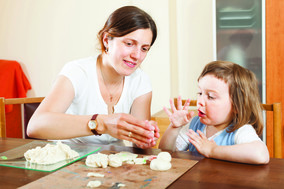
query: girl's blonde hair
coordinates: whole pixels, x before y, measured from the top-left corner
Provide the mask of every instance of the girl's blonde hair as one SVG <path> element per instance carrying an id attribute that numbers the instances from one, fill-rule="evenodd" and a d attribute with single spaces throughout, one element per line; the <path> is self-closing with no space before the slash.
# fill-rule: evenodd
<path id="1" fill-rule="evenodd" d="M 209 74 L 214 76 L 219 79 L 221 79 L 226 82 L 229 86 L 229 92 L 233 108 L 233 116 L 232 125 L 234 126 L 229 128 L 229 132 L 233 132 L 241 127 L 246 124 L 251 124 L 259 136 L 263 130 L 263 121 L 262 112 L 259 94 L 258 89 L 258 83 L 255 74 L 249 70 L 240 66 L 240 65 L 231 62 L 225 61 L 214 61 L 207 64 L 200 75 L 198 81 L 204 76 Z"/>

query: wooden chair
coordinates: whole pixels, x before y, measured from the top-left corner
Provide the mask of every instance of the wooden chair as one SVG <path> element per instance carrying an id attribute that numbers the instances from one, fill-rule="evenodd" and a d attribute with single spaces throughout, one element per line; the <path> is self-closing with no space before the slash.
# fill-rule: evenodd
<path id="1" fill-rule="evenodd" d="M 282 107 L 281 103 L 275 103 L 271 104 L 262 104 L 263 110 L 266 111 L 266 115 L 267 120 L 266 125 L 266 143 L 271 157 L 278 158 L 284 158 L 283 153 L 282 151 L 284 142 L 283 137 L 282 117 Z M 272 111 L 273 116 L 269 116 L 268 113 Z M 271 119 L 273 120 L 271 125 Z"/>
<path id="2" fill-rule="evenodd" d="M 190 100 L 190 106 L 197 106 L 197 100 Z M 174 104 L 177 108 L 177 98 L 174 98 Z M 185 99 L 182 99 L 182 105 L 184 105 L 186 101 Z"/>
<path id="3" fill-rule="evenodd" d="M 30 118 L 33 113 L 37 107 L 41 102 L 44 98 L 44 97 L 23 98 L 14 98 L 6 99 L 2 97 L 0 97 L 0 137 L 6 137 L 6 122 L 5 105 L 21 105 L 21 119 L 24 127 L 23 128 L 25 129 Z"/>
<path id="4" fill-rule="evenodd" d="M 270 155 L 270 157 L 279 158 L 284 158 L 283 156 L 283 152 L 282 151 L 284 142 L 283 138 L 282 117 L 282 108 L 281 103 L 273 103 L 271 104 L 262 104 L 263 109 L 266 113 L 267 117 L 266 130 L 266 142 Z M 193 99 L 190 103 L 191 106 L 196 106 L 198 101 L 194 100 Z M 176 107 L 177 105 L 177 98 L 174 98 L 174 103 Z M 273 115 L 271 119 L 267 113 L 272 112 Z M 184 104 L 186 100 L 184 98 L 181 103 Z"/>

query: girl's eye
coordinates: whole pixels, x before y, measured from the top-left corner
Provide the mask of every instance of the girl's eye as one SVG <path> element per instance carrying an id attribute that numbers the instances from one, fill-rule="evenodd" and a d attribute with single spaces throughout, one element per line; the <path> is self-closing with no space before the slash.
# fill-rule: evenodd
<path id="1" fill-rule="evenodd" d="M 198 92 L 197 95 L 200 96 L 203 94 L 200 92 Z"/>
<path id="2" fill-rule="evenodd" d="M 214 100 L 216 98 L 214 96 L 208 95 L 208 99 L 210 100 Z"/>
<path id="3" fill-rule="evenodd" d="M 126 42 L 124 43 L 128 46 L 132 46 L 132 43 L 130 42 Z"/>

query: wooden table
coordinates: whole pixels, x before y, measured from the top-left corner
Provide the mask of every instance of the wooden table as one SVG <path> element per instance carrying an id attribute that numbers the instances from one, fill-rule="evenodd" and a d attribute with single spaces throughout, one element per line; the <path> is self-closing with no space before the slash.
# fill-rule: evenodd
<path id="1" fill-rule="evenodd" d="M 174 188 L 172 189 L 181 188 L 248 188 L 283 188 L 284 184 L 284 159 L 279 159 L 271 158 L 269 165 L 250 165 L 216 160 L 204 158 L 198 154 L 187 152 L 173 152 L 171 157 L 196 160 L 200 160 L 196 165 L 167 188 Z M 0 188 L 17 188 L 52 173 L 27 170 L 0 166 Z M 106 150 L 117 151 L 128 151 L 133 153 L 150 155 L 151 154 L 157 154 L 161 151 L 158 149 L 151 149 L 143 150 L 135 148 L 106 145 L 95 145 L 102 147 L 100 151 Z M 5 138 L 4 139 L 0 138 L 0 153 L 27 143 L 31 142 L 32 140 Z"/>

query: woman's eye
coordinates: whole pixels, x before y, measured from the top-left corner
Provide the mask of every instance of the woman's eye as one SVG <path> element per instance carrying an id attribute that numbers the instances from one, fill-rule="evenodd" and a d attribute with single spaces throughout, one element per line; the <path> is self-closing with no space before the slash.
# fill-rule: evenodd
<path id="1" fill-rule="evenodd" d="M 203 94 L 200 92 L 198 92 L 197 95 L 200 96 Z"/>
<path id="2" fill-rule="evenodd" d="M 150 49 L 146 48 L 142 48 L 143 53 L 144 52 L 146 52 Z"/>

